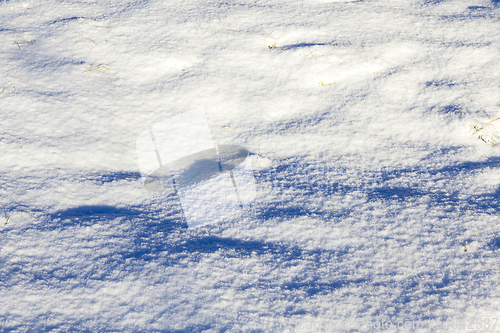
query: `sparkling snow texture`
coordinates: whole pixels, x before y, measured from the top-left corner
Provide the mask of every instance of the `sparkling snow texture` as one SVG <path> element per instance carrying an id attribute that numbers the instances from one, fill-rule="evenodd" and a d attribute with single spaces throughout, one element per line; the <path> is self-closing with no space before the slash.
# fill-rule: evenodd
<path id="1" fill-rule="evenodd" d="M 4 0 L 0 2 L 0 174 L 0 332 L 78 331 L 83 332 L 303 332 L 376 331 L 381 321 L 442 324 L 436 329 L 386 327 L 385 331 L 458 332 L 448 326 L 465 319 L 466 325 L 487 317 L 491 326 L 500 315 L 500 145 L 490 145 L 473 134 L 472 127 L 500 117 L 500 68 L 500 1 L 479 0 L 363 1 L 314 0 L 168 1 Z M 238 214 L 204 228 L 188 229 L 176 195 L 149 192 L 142 187 L 135 143 L 142 130 L 169 117 L 203 106 L 215 143 L 246 146 L 253 154 L 257 199 Z"/>

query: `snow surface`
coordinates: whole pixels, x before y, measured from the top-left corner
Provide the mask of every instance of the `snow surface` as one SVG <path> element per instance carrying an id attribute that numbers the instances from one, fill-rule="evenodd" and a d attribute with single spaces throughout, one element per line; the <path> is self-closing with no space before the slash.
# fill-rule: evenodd
<path id="1" fill-rule="evenodd" d="M 500 200 L 500 146 L 487 145 L 471 128 L 500 117 L 500 36 L 500 4 L 499 0 L 345 1 L 332 0 L 126 1 L 4 0 L 0 2 L 0 169 L 1 173 L 0 222 L 0 332 L 78 331 L 83 332 L 313 332 L 424 331 L 443 332 L 499 330 L 494 318 L 500 317 Z M 188 229 L 176 196 L 150 192 L 142 188 L 135 144 L 143 130 L 170 117 L 203 106 L 215 143 L 246 146 L 254 155 L 257 199 L 239 214 L 201 229 Z M 409 326 L 379 326 L 382 320 Z"/>

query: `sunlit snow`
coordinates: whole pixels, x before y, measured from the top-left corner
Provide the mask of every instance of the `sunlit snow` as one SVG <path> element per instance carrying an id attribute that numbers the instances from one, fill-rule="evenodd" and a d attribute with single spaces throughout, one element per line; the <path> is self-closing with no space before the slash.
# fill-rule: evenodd
<path id="1" fill-rule="evenodd" d="M 500 302 L 500 119 L 500 2 L 496 0 L 392 1 L 287 0 L 195 1 L 4 0 L 0 2 L 0 291 L 0 332 L 373 332 L 444 332 L 500 330 Z M 188 228 L 182 204 L 175 193 L 152 192 L 143 187 L 136 146 L 140 134 L 152 125 L 203 107 L 215 145 L 237 145 L 249 149 L 257 196 L 254 201 L 226 219 L 198 228 Z M 196 129 L 175 128 L 188 142 L 199 139 Z"/>

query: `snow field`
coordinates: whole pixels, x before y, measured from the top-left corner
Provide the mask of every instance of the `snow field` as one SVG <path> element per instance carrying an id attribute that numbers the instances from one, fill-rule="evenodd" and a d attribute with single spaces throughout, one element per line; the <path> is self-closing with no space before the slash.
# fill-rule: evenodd
<path id="1" fill-rule="evenodd" d="M 206 2 L 124 1 L 110 4 L 94 1 L 37 2 L 1 2 L 0 132 L 1 212 L 9 223 L 0 225 L 0 332 L 46 331 L 165 332 L 227 331 L 338 332 L 339 324 L 357 320 L 426 321 L 453 323 L 460 319 L 497 318 L 499 311 L 499 147 L 486 144 L 472 135 L 471 126 L 500 117 L 497 21 L 499 17 L 498 1 L 425 1 L 404 3 L 393 1 L 278 1 Z M 138 135 L 150 125 L 199 107 L 204 107 L 215 143 L 244 145 L 264 161 L 254 165 L 258 196 L 248 209 L 219 223 L 198 230 L 186 229 L 180 204 L 175 197 L 148 192 L 141 186 L 135 144 Z M 352 332 L 372 330 L 366 325 L 345 328 Z M 408 331 L 392 327 L 384 331 Z M 434 331 L 453 331 L 447 326 Z"/>

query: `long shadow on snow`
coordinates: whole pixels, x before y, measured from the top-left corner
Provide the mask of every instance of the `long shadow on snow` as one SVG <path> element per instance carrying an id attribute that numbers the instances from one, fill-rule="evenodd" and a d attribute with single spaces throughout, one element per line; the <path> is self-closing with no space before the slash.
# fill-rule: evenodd
<path id="1" fill-rule="evenodd" d="M 330 44 L 322 43 L 298 43 L 296 44 L 292 44 L 286 45 L 279 47 L 279 49 L 285 51 L 293 49 L 304 48 L 316 46 L 321 46 L 328 45 Z"/>
<path id="2" fill-rule="evenodd" d="M 274 190 L 278 192 L 278 200 L 253 207 L 252 216 L 259 219 L 292 218 L 303 216 L 309 216 L 322 218 L 326 220 L 348 216 L 350 209 L 325 211 L 319 207 L 309 207 L 304 199 L 312 195 L 327 197 L 335 195 L 342 196 L 356 192 L 366 196 L 367 201 L 389 201 L 404 202 L 412 199 L 429 198 L 431 206 L 442 206 L 447 211 L 456 211 L 471 210 L 483 212 L 500 212 L 500 187 L 492 192 L 474 194 L 462 199 L 459 192 L 449 192 L 425 186 L 428 181 L 434 182 L 438 180 L 452 180 L 463 174 L 477 172 L 487 168 L 498 168 L 500 164 L 500 157 L 491 157 L 483 161 L 475 162 L 463 162 L 456 165 L 433 169 L 421 167 L 396 169 L 388 172 L 373 172 L 373 174 L 365 173 L 359 185 L 344 183 L 338 180 L 332 181 L 325 176 L 321 175 L 313 179 L 308 176 L 316 172 L 315 167 L 292 162 L 274 170 L 259 172 L 256 177 L 258 181 L 272 183 Z M 411 177 L 419 181 L 410 185 L 398 186 L 396 180 Z M 442 154 L 447 151 L 429 153 L 430 158 L 437 154 Z M 286 195 L 283 200 L 279 199 L 286 191 Z"/>
<path id="3" fill-rule="evenodd" d="M 301 200 L 312 194 L 325 196 L 338 195 L 346 195 L 356 191 L 366 196 L 367 201 L 379 201 L 400 204 L 416 199 L 430 198 L 429 205 L 443 208 L 443 212 L 452 211 L 476 211 L 480 213 L 496 214 L 500 213 L 500 185 L 492 192 L 479 193 L 463 198 L 458 192 L 434 189 L 425 186 L 426 181 L 453 180 L 463 175 L 475 174 L 483 170 L 500 167 L 500 157 L 490 157 L 483 161 L 475 162 L 465 162 L 439 168 L 430 168 L 420 167 L 395 169 L 387 172 L 365 177 L 366 185 L 375 182 L 377 177 L 381 178 L 378 186 L 374 188 L 366 186 L 346 186 L 338 182 L 328 183 L 324 176 L 309 181 L 307 174 L 314 174 L 314 168 L 294 162 L 273 171 L 259 173 L 260 177 L 274 184 L 279 184 L 276 189 L 278 198 L 272 205 L 259 207 L 256 214 L 259 219 L 266 219 L 278 217 L 291 218 L 298 216 L 314 216 L 327 220 L 333 217 L 341 217 L 349 214 L 349 209 L 344 209 L 334 212 L 330 212 L 319 209 L 305 207 Z M 460 275 L 452 274 L 448 271 L 438 272 L 431 269 L 400 281 L 393 280 L 386 282 L 375 283 L 365 276 L 352 277 L 345 274 L 345 270 L 340 269 L 334 281 L 323 282 L 311 272 L 280 286 L 282 290 L 304 292 L 309 296 L 322 292 L 328 293 L 351 284 L 365 283 L 397 288 L 401 290 L 401 297 L 394 305 L 398 311 L 402 311 L 407 303 L 411 303 L 417 293 L 446 296 L 456 291 L 449 287 L 455 285 L 458 279 L 477 280 L 484 278 L 483 273 L 465 271 Z M 486 241 L 489 248 L 497 251 L 500 247 L 500 238 L 496 237 Z M 397 179 L 415 179 L 411 186 L 397 186 Z M 429 155 L 442 155 L 448 152 L 445 148 L 442 152 L 436 151 Z M 275 285 L 269 281 L 267 288 L 272 289 Z M 295 313 L 291 310 L 290 314 L 301 314 L 300 310 Z M 260 286 L 258 283 L 250 287 Z M 436 319 L 431 316 L 426 319 Z"/>
<path id="4" fill-rule="evenodd" d="M 459 198 L 459 193 L 453 193 L 441 191 L 435 191 L 423 189 L 422 186 L 402 187 L 394 187 L 384 186 L 372 190 L 368 193 L 369 199 L 402 200 L 406 200 L 411 198 L 428 197 L 432 199 L 431 206 L 449 206 L 451 210 L 475 210 L 485 212 L 500 212 L 500 185 L 494 192 L 474 194 L 469 196 L 465 199 Z M 442 176 L 438 179 L 453 179 L 463 173 L 478 171 L 488 168 L 496 168 L 500 167 L 500 157 L 490 157 L 484 161 L 474 162 L 463 162 L 453 166 L 446 166 L 438 169 L 418 168 L 409 168 L 397 170 L 386 175 L 384 181 L 393 180 L 414 173 L 419 174 L 425 177 L 432 176 Z"/>
<path id="5" fill-rule="evenodd" d="M 139 211 L 134 209 L 122 208 L 106 205 L 84 205 L 75 207 L 58 211 L 48 215 L 52 219 L 57 219 L 66 220 L 70 219 L 85 220 L 93 220 L 97 218 L 105 216 L 111 218 L 115 217 L 126 216 L 131 217 L 140 215 Z"/>
<path id="6" fill-rule="evenodd" d="M 284 51 L 292 50 L 296 49 L 312 47 L 317 46 L 336 46 L 334 47 L 343 46 L 349 46 L 353 45 L 350 42 L 346 41 L 338 42 L 340 41 L 330 41 L 332 42 L 324 43 L 310 43 L 304 42 L 302 43 L 290 44 L 278 47 L 279 50 Z M 359 1 L 354 1 L 357 2 L 363 2 L 363 0 L 357 0 Z"/>
<path id="7" fill-rule="evenodd" d="M 312 267 L 320 261 L 319 259 L 340 262 L 346 259 L 347 250 L 307 250 L 294 246 L 288 246 L 270 242 L 240 240 L 242 239 L 195 235 L 188 239 L 174 244 L 160 244 L 156 247 L 149 247 L 141 252 L 136 251 L 133 255 L 144 258 L 165 251 L 172 254 L 177 254 L 177 258 L 167 263 L 172 266 L 179 258 L 179 253 L 187 256 L 196 262 L 203 254 L 220 252 L 223 258 L 240 258 L 254 256 L 258 256 L 276 266 L 292 266 L 299 263 L 310 262 Z M 493 193 L 481 193 L 461 200 L 456 193 L 436 193 L 431 190 L 421 188 L 381 186 L 375 189 L 370 189 L 366 191 L 369 200 L 407 201 L 408 199 L 429 196 L 432 200 L 432 205 L 450 205 L 455 209 L 488 211 L 492 209 L 496 212 L 500 212 L 500 187 Z M 342 276 L 335 280 L 327 282 L 319 280 L 314 273 L 309 273 L 310 280 L 296 279 L 286 283 L 278 283 L 281 289 L 286 290 L 304 292 L 308 295 L 314 295 L 318 293 L 329 292 L 353 283 L 357 284 L 369 282 L 370 278 Z M 422 168 L 410 169 L 398 169 L 385 175 L 384 182 L 406 176 L 409 173 L 419 172 L 423 174 L 437 175 L 441 174 L 447 178 L 457 177 L 464 172 L 471 172 L 488 168 L 494 168 L 500 166 L 500 157 L 493 157 L 484 161 L 478 162 L 464 162 L 456 165 L 431 170 Z M 279 208 L 280 202 L 275 202 L 268 206 L 256 207 L 252 214 L 255 218 L 264 219 L 270 219 L 278 216 L 290 218 L 305 215 L 313 215 L 328 219 L 336 216 L 340 217 L 349 214 L 348 210 L 334 213 L 304 208 L 299 205 L 294 208 Z M 277 173 L 263 172 L 256 178 L 261 180 L 287 179 L 287 175 L 295 171 L 292 164 L 273 171 Z M 289 182 L 284 188 L 294 187 L 298 193 L 298 197 L 314 193 L 315 184 L 308 184 L 298 177 L 299 182 Z M 323 194 L 347 194 L 360 188 L 341 186 L 326 187 Z M 242 289 L 254 287 L 268 288 L 277 286 L 277 282 L 262 278 L 254 284 L 242 287 Z M 500 241 L 494 238 L 490 243 L 491 247 L 499 247 Z M 293 196 L 281 202 L 285 204 L 294 201 Z M 446 285 L 450 282 L 446 279 L 439 283 Z"/>
<path id="8" fill-rule="evenodd" d="M 144 222 L 146 216 L 139 207 L 128 209 L 102 205 L 100 206 L 80 206 L 53 213 L 50 218 L 62 222 L 57 224 L 59 228 L 74 224 L 76 218 L 80 224 L 91 224 L 115 217 L 142 221 L 133 225 L 138 231 L 130 233 L 130 247 L 121 249 L 109 255 L 110 270 L 123 270 L 123 266 L 127 265 L 126 259 L 133 259 L 137 263 L 154 260 L 163 265 L 172 266 L 188 261 L 194 263 L 203 259 L 204 255 L 218 252 L 224 258 L 243 258 L 255 256 L 275 267 L 284 267 L 307 263 L 313 268 L 320 259 L 341 262 L 345 259 L 347 250 L 306 250 L 296 246 L 291 246 L 270 242 L 210 236 L 196 232 L 189 232 L 184 228 L 179 228 L 178 221 L 172 220 L 162 221 L 172 228 L 160 228 Z M 330 282 L 318 280 L 312 271 L 310 280 L 295 280 L 285 283 L 262 279 L 254 284 L 242 288 L 258 287 L 265 288 L 280 286 L 283 290 L 298 291 L 311 295 L 321 292 L 329 292 L 352 283 L 361 283 L 369 280 L 365 278 L 350 279 L 346 276 Z M 465 202 L 452 193 L 437 193 L 420 188 L 383 186 L 366 192 L 370 200 L 396 200 L 400 201 L 429 195 L 436 205 Z M 396 179 L 410 173 L 420 172 L 435 175 L 442 174 L 446 177 L 455 177 L 461 173 L 491 167 L 497 167 L 500 163 L 500 157 L 494 157 L 482 162 L 465 162 L 452 167 L 448 166 L 438 169 L 400 169 L 386 174 L 384 181 Z M 279 203 L 274 202 L 271 206 L 256 207 L 254 217 L 266 220 L 277 216 L 286 217 L 296 217 L 302 215 L 316 215 L 326 219 L 347 215 L 349 211 L 329 212 L 303 208 L 299 205 L 294 208 L 279 209 Z M 494 193 L 480 194 L 465 200 L 468 209 L 488 210 L 492 208 L 500 212 L 500 188 Z M 263 172 L 257 179 L 264 180 L 283 179 L 297 171 L 292 165 L 288 165 L 272 173 Z M 300 195 L 314 193 L 315 186 L 306 182 L 288 182 L 285 187 L 295 187 Z M 345 186 L 333 186 L 322 189 L 324 194 L 346 194 L 359 189 Z M 177 230 L 175 237 L 165 237 L 165 231 Z M 499 240 L 493 240 L 492 245 L 498 247 Z M 288 203 L 294 199 L 289 197 L 283 203 Z M 116 253 L 122 259 L 111 258 Z M 457 207 L 461 205 L 451 205 Z"/>
<path id="9" fill-rule="evenodd" d="M 88 175 L 84 175 L 84 180 L 89 180 L 101 184 L 120 181 L 139 181 L 141 178 L 141 174 L 138 172 L 118 171 L 120 172 L 97 173 L 93 173 Z"/>
<path id="10" fill-rule="evenodd" d="M 290 246 L 272 242 L 213 236 L 200 233 L 196 231 L 190 231 L 180 224 L 178 220 L 146 221 L 147 217 L 138 208 L 128 209 L 102 205 L 76 207 L 56 212 L 50 215 L 52 222 L 43 229 L 59 229 L 76 225 L 83 226 L 106 223 L 109 219 L 122 218 L 124 223 L 132 221 L 132 230 L 125 234 L 113 236 L 126 237 L 130 240 L 127 246 L 115 249 L 108 254 L 103 255 L 96 254 L 94 259 L 106 263 L 106 267 L 111 271 L 116 270 L 123 270 L 123 266 L 127 264 L 127 259 L 133 259 L 136 265 L 142 262 L 155 261 L 166 266 L 174 266 L 182 262 L 196 263 L 204 258 L 206 254 L 218 253 L 224 258 L 239 258 L 258 257 L 274 266 L 286 267 L 308 262 L 312 265 L 320 258 L 338 262 L 342 261 L 349 249 L 325 250 L 306 250 L 296 246 Z M 342 283 L 338 281 L 320 287 L 317 282 L 284 284 L 283 288 L 291 290 L 296 289 L 303 289 L 310 294 L 316 293 L 320 290 L 329 290 L 341 287 Z M 90 279 L 106 279 L 106 276 L 93 276 L 89 273 L 81 278 Z M 260 286 L 264 287 L 270 283 L 275 284 L 270 282 L 262 282 Z M 57 268 L 44 272 L 51 275 L 50 271 L 55 272 Z"/>
<path id="11" fill-rule="evenodd" d="M 96 224 L 105 224 L 112 219 L 121 218 L 131 223 L 133 227 L 138 229 L 151 228 L 151 230 L 166 232 L 187 228 L 187 225 L 183 217 L 182 212 L 177 212 L 176 216 L 171 218 L 160 218 L 154 217 L 155 213 L 150 211 L 143 207 L 125 208 L 117 207 L 106 205 L 84 205 L 80 206 L 58 211 L 48 215 L 49 221 L 36 227 L 39 229 L 58 229 L 77 225 L 80 226 L 90 226 Z"/>
<path id="12" fill-rule="evenodd" d="M 137 221 L 131 225 L 134 230 L 123 236 L 130 238 L 129 246 L 115 250 L 103 256 L 96 254 L 96 260 L 104 262 L 109 271 L 119 270 L 123 272 L 123 267 L 131 263 L 128 259 L 133 259 L 132 264 L 139 265 L 144 262 L 155 261 L 165 266 L 174 266 L 185 262 L 196 263 L 203 259 L 207 254 L 218 253 L 223 258 L 243 258 L 256 257 L 272 266 L 281 267 L 287 267 L 305 264 L 313 268 L 318 261 L 342 262 L 350 249 L 344 248 L 333 250 L 318 249 L 314 250 L 307 250 L 296 246 L 292 246 L 271 242 L 224 237 L 201 234 L 195 231 L 191 232 L 174 219 L 148 222 L 146 215 L 142 213 L 139 207 L 133 208 L 121 208 L 103 205 L 81 206 L 56 212 L 50 215 L 51 220 L 57 221 L 47 228 L 62 228 L 76 225 L 92 225 L 96 223 L 106 223 L 106 220 L 119 217 L 123 219 Z M 301 281 L 295 280 L 288 283 L 281 283 L 263 278 L 254 285 L 240 287 L 244 289 L 253 287 L 266 288 L 280 286 L 283 290 L 302 292 L 308 295 L 329 292 L 335 289 L 341 288 L 347 284 L 360 281 L 347 279 L 344 277 L 330 282 L 318 281 L 314 278 L 308 281 Z M 107 275 L 103 276 L 94 276 L 89 273 L 81 277 L 86 280 L 99 279 L 107 279 Z M 170 233 L 175 232 L 173 237 L 164 237 Z M 47 273 L 53 278 L 57 278 L 56 274 Z M 56 272 L 57 268 L 51 271 Z"/>
<path id="13" fill-rule="evenodd" d="M 184 237 L 171 241 L 157 241 L 153 243 L 146 242 L 150 239 L 143 238 L 133 251 L 123 252 L 124 258 L 132 258 L 144 260 L 152 260 L 166 254 L 174 256 L 163 263 L 168 266 L 173 266 L 189 257 L 191 262 L 197 262 L 207 254 L 214 253 L 219 253 L 222 258 L 236 258 L 259 257 L 274 265 L 285 267 L 297 265 L 297 260 L 312 262 L 316 262 L 320 257 L 326 257 L 330 260 L 342 261 L 344 256 L 348 253 L 349 248 L 343 248 L 335 250 L 307 250 L 296 246 L 286 245 L 275 242 L 271 242 L 255 240 L 245 240 L 236 238 L 200 235 L 185 235 Z"/>
<path id="14" fill-rule="evenodd" d="M 366 282 L 368 278 L 353 278 L 340 273 L 329 282 L 321 281 L 314 271 L 314 267 L 320 262 L 343 262 L 348 256 L 349 248 L 341 248 L 334 250 L 316 249 L 312 250 L 280 243 L 255 240 L 246 240 L 235 238 L 214 236 L 194 233 L 190 233 L 185 229 L 173 237 L 165 237 L 165 233 L 161 230 L 142 225 L 137 225 L 137 231 L 120 237 L 129 237 L 129 244 L 102 254 L 97 253 L 88 260 L 93 269 L 89 270 L 82 270 L 81 275 L 60 276 L 61 267 L 46 267 L 42 274 L 34 274 L 30 279 L 48 281 L 74 279 L 81 279 L 83 284 L 96 280 L 105 281 L 114 276 L 115 272 L 121 272 L 140 269 L 145 263 L 153 261 L 162 266 L 173 267 L 177 265 L 194 265 L 206 258 L 208 254 L 218 253 L 219 259 L 234 259 L 257 258 L 268 266 L 283 269 L 288 267 L 305 266 L 307 271 L 308 280 L 294 279 L 289 282 L 284 282 L 263 276 L 253 283 L 238 288 L 242 290 L 250 288 L 266 289 L 278 287 L 289 292 L 286 297 L 294 298 L 296 293 L 311 295 L 322 293 L 328 293 L 353 283 Z M 96 214 L 104 213 L 107 218 L 123 214 L 137 216 L 136 212 L 131 214 L 129 210 L 122 210 L 107 206 L 85 206 L 66 210 L 53 215 L 63 218 L 70 219 L 74 216 L 86 216 L 87 222 L 95 222 Z M 214 288 L 230 288 L 230 282 L 219 281 Z M 288 315 L 301 314 L 290 308 L 283 314 Z"/>

